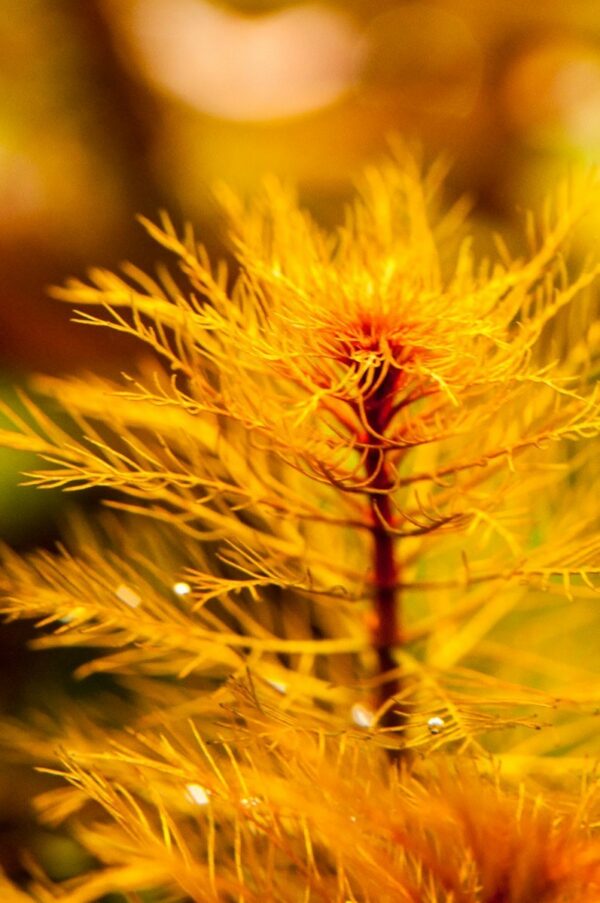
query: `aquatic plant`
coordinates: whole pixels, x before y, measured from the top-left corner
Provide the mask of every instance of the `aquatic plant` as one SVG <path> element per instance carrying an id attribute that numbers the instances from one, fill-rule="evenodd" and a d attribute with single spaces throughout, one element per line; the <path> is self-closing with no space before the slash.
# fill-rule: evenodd
<path id="1" fill-rule="evenodd" d="M 99 269 L 53 293 L 78 308 L 79 322 L 132 335 L 145 347 L 122 382 L 92 377 L 36 378 L 33 388 L 61 406 L 54 420 L 28 395 L 0 442 L 36 453 L 46 462 L 28 480 L 41 488 L 104 489 L 110 511 L 92 518 L 74 515 L 64 546 L 22 557 L 6 550 L 0 584 L 6 616 L 35 618 L 44 629 L 37 646 L 81 646 L 91 651 L 78 675 L 115 674 L 115 696 L 24 725 L 5 724 L 4 742 L 65 780 L 38 800 L 41 819 L 66 825 L 96 865 L 70 881 L 52 885 L 33 867 L 26 891 L 7 886 L 6 899 L 93 901 L 112 891 L 131 899 L 277 901 L 591 901 L 600 895 L 600 848 L 591 831 L 598 818 L 592 759 L 599 696 L 591 631 L 600 556 L 592 440 L 600 431 L 600 406 L 595 388 L 598 330 L 587 299 L 598 268 L 592 264 L 568 265 L 563 248 L 597 186 L 592 178 L 564 184 L 538 220 L 528 219 L 529 257 L 514 260 L 498 236 L 493 255 L 478 255 L 465 224 L 466 204 L 441 205 L 442 165 L 423 170 L 403 152 L 364 173 L 339 229 L 329 233 L 298 205 L 294 192 L 270 180 L 249 204 L 221 190 L 234 264 L 213 263 L 188 227 L 181 236 L 166 215 L 144 227 L 178 261 L 175 272 L 161 265 L 153 278 L 127 264 L 120 276 Z"/>

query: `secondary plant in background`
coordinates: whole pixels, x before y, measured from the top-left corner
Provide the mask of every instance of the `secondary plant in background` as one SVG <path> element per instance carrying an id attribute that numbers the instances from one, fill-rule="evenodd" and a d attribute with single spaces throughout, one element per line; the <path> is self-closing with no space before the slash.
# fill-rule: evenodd
<path id="1" fill-rule="evenodd" d="M 59 400 L 63 413 L 60 427 L 27 398 L 2 442 L 36 452 L 50 464 L 30 477 L 40 487 L 107 487 L 115 511 L 90 523 L 75 519 L 67 548 L 23 558 L 5 554 L 4 611 L 54 626 L 39 645 L 78 645 L 100 650 L 80 672 L 113 671 L 129 693 L 110 716 L 100 707 L 24 731 L 7 725 L 4 735 L 23 752 L 37 752 L 45 732 L 54 734 L 54 766 L 70 783 L 40 801 L 45 819 L 73 821 L 73 831 L 102 867 L 51 890 L 33 882 L 29 892 L 75 901 L 96 900 L 103 892 L 154 890 L 157 899 L 236 900 L 592 901 L 600 883 L 600 850 L 586 834 L 594 793 L 569 797 L 567 774 L 584 762 L 595 727 L 594 653 L 586 639 L 600 554 L 590 482 L 594 455 L 576 442 L 599 433 L 600 408 L 593 389 L 595 324 L 574 330 L 569 308 L 581 300 L 597 271 L 588 264 L 570 277 L 561 250 L 594 184 L 566 185 L 529 230 L 530 258 L 514 261 L 499 239 L 494 260 L 479 260 L 463 227 L 464 204 L 436 214 L 441 166 L 422 174 L 404 154 L 365 173 L 340 229 L 328 234 L 299 208 L 293 193 L 272 182 L 247 206 L 223 191 L 236 269 L 211 263 L 189 229 L 181 238 L 167 217 L 147 231 L 179 261 L 176 275 L 160 266 L 154 279 L 127 264 L 122 277 L 99 270 L 55 293 L 78 307 L 80 321 L 132 334 L 151 352 L 120 385 L 97 379 L 37 379 L 38 390 Z M 551 808 L 512 796 L 500 780 L 528 774 L 538 779 L 550 770 L 556 783 Z M 507 843 L 490 843 L 502 826 Z"/>

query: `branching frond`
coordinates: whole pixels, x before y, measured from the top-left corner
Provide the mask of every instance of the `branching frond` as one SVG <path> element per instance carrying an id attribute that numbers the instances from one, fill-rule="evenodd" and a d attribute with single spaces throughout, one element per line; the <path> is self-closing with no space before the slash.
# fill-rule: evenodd
<path id="1" fill-rule="evenodd" d="M 242 741 L 235 749 L 225 740 L 207 746 L 196 725 L 150 742 L 137 735 L 102 752 L 69 752 L 60 770 L 73 788 L 52 792 L 38 802 L 43 814 L 53 822 L 70 816 L 86 800 L 94 800 L 101 810 L 91 829 L 80 824 L 77 836 L 103 863 L 100 872 L 76 881 L 68 900 L 91 900 L 98 889 L 128 891 L 135 874 L 138 887 L 158 886 L 178 898 L 211 899 L 236 891 L 250 901 L 264 897 L 285 901 L 355 899 L 426 901 L 476 900 L 483 886 L 488 899 L 505 897 L 517 901 L 548 898 L 590 901 L 600 879 L 599 851 L 581 830 L 594 819 L 598 793 L 590 792 L 578 811 L 554 799 L 551 810 L 543 798 L 513 797 L 492 774 L 482 781 L 468 763 L 455 770 L 433 757 L 413 776 L 397 772 L 390 781 L 378 750 L 355 739 L 324 738 L 303 730 L 296 721 L 279 725 L 253 703 L 252 694 L 239 696 L 235 709 L 242 720 Z"/>

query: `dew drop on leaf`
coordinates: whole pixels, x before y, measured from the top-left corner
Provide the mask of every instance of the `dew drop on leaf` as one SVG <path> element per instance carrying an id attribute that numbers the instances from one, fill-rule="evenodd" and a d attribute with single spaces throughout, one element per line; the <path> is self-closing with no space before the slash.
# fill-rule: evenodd
<path id="1" fill-rule="evenodd" d="M 267 679 L 267 683 L 280 694 L 285 695 L 287 692 L 287 685 L 285 682 L 272 679 Z"/>
<path id="2" fill-rule="evenodd" d="M 367 728 L 372 726 L 374 718 L 373 712 L 372 712 L 365 706 L 359 703 L 357 703 L 352 706 L 351 715 L 353 722 L 360 727 Z"/>
<path id="3" fill-rule="evenodd" d="M 186 785 L 186 796 L 189 801 L 198 805 L 207 805 L 209 802 L 209 791 L 208 791 L 200 785 L 195 783 L 190 783 Z"/>
<path id="4" fill-rule="evenodd" d="M 128 586 L 124 584 L 120 584 L 115 591 L 115 594 L 119 600 L 123 602 L 131 608 L 135 608 L 139 606 L 142 600 L 138 593 Z"/>
<path id="5" fill-rule="evenodd" d="M 428 720 L 427 724 L 429 732 L 433 735 L 440 734 L 443 729 L 445 725 L 444 721 L 441 717 L 437 716 L 433 716 Z"/>

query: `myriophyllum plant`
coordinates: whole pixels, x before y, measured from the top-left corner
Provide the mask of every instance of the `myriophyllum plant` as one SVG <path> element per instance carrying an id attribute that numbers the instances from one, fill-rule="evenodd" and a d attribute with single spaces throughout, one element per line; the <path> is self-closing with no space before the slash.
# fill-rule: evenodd
<path id="1" fill-rule="evenodd" d="M 600 851 L 584 827 L 593 820 L 593 792 L 551 798 L 553 812 L 500 784 L 529 771 L 539 783 L 581 769 L 592 749 L 598 703 L 590 632 L 600 549 L 593 490 L 594 455 L 588 440 L 600 431 L 600 407 L 595 392 L 598 328 L 590 314 L 590 288 L 598 269 L 585 263 L 571 276 L 562 253 L 568 234 L 597 189 L 592 179 L 564 186 L 527 230 L 531 254 L 515 261 L 497 237 L 493 259 L 478 259 L 464 226 L 465 204 L 437 214 L 441 166 L 422 173 L 412 159 L 402 157 L 366 171 L 340 228 L 322 230 L 288 190 L 270 181 L 248 206 L 222 190 L 236 267 L 212 263 L 189 229 L 180 237 L 167 217 L 145 228 L 178 261 L 176 274 L 160 266 L 154 279 L 127 264 L 121 277 L 100 269 L 54 293 L 77 307 L 79 321 L 134 335 L 148 350 L 119 385 L 95 378 L 36 379 L 36 389 L 59 400 L 63 412 L 56 422 L 25 396 L 3 443 L 37 452 L 49 465 L 29 477 L 39 487 L 109 488 L 111 512 L 87 522 L 75 516 L 67 547 L 22 558 L 6 552 L 2 585 L 7 614 L 38 619 L 47 628 L 38 645 L 80 645 L 96 650 L 79 675 L 111 670 L 130 692 L 109 717 L 98 706 L 57 719 L 50 747 L 41 727 L 5 726 L 5 738 L 65 776 L 70 785 L 41 799 L 42 814 L 52 822 L 75 818 L 74 833 L 101 866 L 52 890 L 37 877 L 28 891 L 80 903 L 110 891 L 154 891 L 160 900 L 510 901 L 591 900 L 600 892 Z"/>

